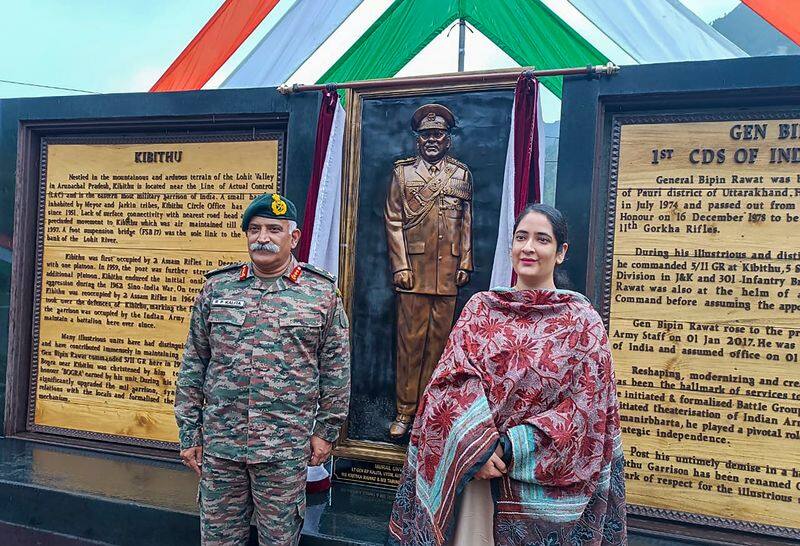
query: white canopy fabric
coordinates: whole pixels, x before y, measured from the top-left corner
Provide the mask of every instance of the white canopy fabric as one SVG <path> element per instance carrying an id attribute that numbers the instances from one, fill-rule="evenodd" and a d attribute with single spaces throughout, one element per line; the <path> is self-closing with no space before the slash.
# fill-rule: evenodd
<path id="1" fill-rule="evenodd" d="M 294 4 L 223 82 L 219 88 L 264 87 L 278 86 L 283 83 L 296 71 L 298 67 L 316 51 L 353 11 L 361 4 L 363 0 L 297 0 Z"/>
<path id="2" fill-rule="evenodd" d="M 567 0 L 578 10 L 638 63 L 650 63 L 731 58 L 749 55 L 699 18 L 678 0 L 589 0 Z"/>
<path id="3" fill-rule="evenodd" d="M 515 218 L 514 212 L 515 206 L 514 186 L 515 174 L 515 159 L 514 155 L 515 141 L 514 127 L 515 123 L 515 105 L 512 105 L 511 118 L 502 192 L 498 233 L 493 262 L 490 287 L 511 287 L 512 273 L 512 267 L 510 255 L 512 249 Z M 539 192 L 544 202 L 545 151 L 544 124 L 541 103 L 541 92 L 544 88 L 541 84 L 537 95 L 536 118 L 539 138 L 537 143 L 538 149 L 538 179 L 534 183 L 539 185 Z"/>
<path id="4" fill-rule="evenodd" d="M 335 274 L 339 272 L 339 230 L 340 226 L 343 149 L 345 118 L 345 111 L 340 102 L 337 101 L 318 192 L 308 263 L 315 265 Z"/>
<path id="5" fill-rule="evenodd" d="M 667 62 L 717 59 L 748 56 L 745 52 L 699 18 L 678 0 L 537 0 L 543 3 L 609 58 L 618 64 Z M 326 66 L 333 63 L 349 46 L 341 43 L 337 30 L 346 27 L 353 32 L 349 17 L 359 6 L 368 7 L 374 2 L 377 9 L 358 10 L 360 25 L 356 32 L 362 32 L 385 10 L 386 2 L 355 0 L 295 0 L 293 4 L 246 57 L 218 87 L 222 88 L 276 86 L 285 82 L 311 59 L 326 58 Z M 358 36 L 347 36 L 354 41 Z"/>

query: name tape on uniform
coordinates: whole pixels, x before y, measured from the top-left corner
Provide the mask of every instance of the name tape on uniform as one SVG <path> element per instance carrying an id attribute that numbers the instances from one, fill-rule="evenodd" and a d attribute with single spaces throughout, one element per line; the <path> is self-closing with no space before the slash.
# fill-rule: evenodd
<path id="1" fill-rule="evenodd" d="M 211 305 L 214 306 L 233 307 L 242 308 L 247 304 L 243 301 L 237 300 L 225 299 L 219 298 L 221 299 L 216 299 L 212 300 Z"/>

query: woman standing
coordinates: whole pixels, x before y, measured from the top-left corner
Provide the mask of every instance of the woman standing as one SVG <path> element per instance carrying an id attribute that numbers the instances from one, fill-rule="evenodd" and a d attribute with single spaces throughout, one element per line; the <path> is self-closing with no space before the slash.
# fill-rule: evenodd
<path id="1" fill-rule="evenodd" d="M 567 252 L 567 226 L 560 212 L 548 205 L 529 205 L 515 222 L 511 259 L 518 279 L 513 289 L 496 289 L 476 294 L 467 303 L 449 338 L 448 344 L 421 402 L 411 436 L 407 458 L 390 521 L 390 544 L 416 545 L 473 544 L 536 546 L 626 544 L 623 462 L 615 382 L 607 336 L 601 320 L 584 296 L 556 288 L 555 275 Z"/>

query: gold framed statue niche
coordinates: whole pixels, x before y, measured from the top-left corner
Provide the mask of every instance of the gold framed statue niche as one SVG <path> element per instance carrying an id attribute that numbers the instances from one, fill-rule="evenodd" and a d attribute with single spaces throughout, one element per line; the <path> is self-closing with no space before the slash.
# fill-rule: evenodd
<path id="1" fill-rule="evenodd" d="M 438 324 L 417 324 L 415 328 L 428 328 L 424 338 L 443 330 L 442 346 L 465 301 L 477 291 L 488 289 L 496 238 L 515 83 L 520 71 L 507 71 L 507 78 L 485 78 L 483 72 L 432 77 L 379 80 L 347 91 L 339 273 L 345 306 L 351 322 L 353 393 L 349 417 L 334 453 L 337 458 L 375 463 L 403 464 L 410 428 L 398 439 L 388 434 L 400 411 L 408 411 L 414 396 L 402 401 L 397 386 L 397 346 L 405 342 L 405 353 L 429 359 L 436 351 L 398 333 L 401 319 L 398 305 L 405 305 L 416 297 L 430 302 L 411 302 L 420 313 L 438 317 Z M 408 240 L 409 230 L 424 228 L 425 218 L 409 218 L 409 198 L 415 198 L 422 211 L 441 215 L 440 232 L 423 243 Z M 432 145 L 427 156 L 417 145 L 420 133 L 449 140 L 444 155 L 437 161 Z M 363 481 L 392 486 L 398 467 L 380 466 L 362 473 L 374 476 Z M 425 266 L 414 260 L 432 258 L 435 273 L 441 268 L 444 273 L 428 279 L 428 294 L 417 296 L 413 287 L 424 283 Z M 404 269 L 415 275 L 413 284 L 402 284 L 409 280 L 397 272 Z M 413 382 L 426 371 L 406 372 Z M 400 206 L 404 207 L 405 225 L 395 213 Z M 403 250 L 410 251 L 404 258 L 396 255 Z M 398 177 L 402 177 L 404 186 L 398 190 Z M 424 384 L 415 393 L 421 396 Z"/>

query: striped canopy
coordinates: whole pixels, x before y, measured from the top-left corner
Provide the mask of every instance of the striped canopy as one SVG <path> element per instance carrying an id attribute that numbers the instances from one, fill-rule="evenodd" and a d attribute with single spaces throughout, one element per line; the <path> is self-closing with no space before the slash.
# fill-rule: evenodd
<path id="1" fill-rule="evenodd" d="M 456 0 L 352 0 L 227 0 L 153 87 L 152 91 L 198 89 L 213 81 L 212 86 L 229 87 L 275 86 L 285 82 L 309 59 L 329 58 L 328 67 L 317 79 L 321 83 L 392 77 L 455 21 L 462 19 L 500 48 L 517 64 L 545 69 L 611 62 L 622 64 L 718 59 L 745 56 L 745 52 L 695 15 L 678 0 L 614 0 Z M 774 24 L 776 17 L 786 23 L 782 31 L 793 40 L 799 36 L 800 22 L 796 15 L 781 14 L 778 0 L 745 0 L 746 4 Z M 542 82 L 559 97 L 562 86 L 559 77 Z M 329 57 L 347 39 L 351 45 L 340 55 Z M 268 15 L 275 7 L 283 8 L 283 15 L 270 21 Z"/>

